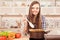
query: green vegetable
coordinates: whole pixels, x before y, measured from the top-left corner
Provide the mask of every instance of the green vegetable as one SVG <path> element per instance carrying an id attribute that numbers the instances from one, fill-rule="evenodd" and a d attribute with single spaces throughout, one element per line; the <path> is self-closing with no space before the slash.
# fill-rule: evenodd
<path id="1" fill-rule="evenodd" d="M 6 36 L 7 37 L 9 33 L 10 32 L 12 31 L 2 31 L 4 32 L 0 32 L 0 36 Z"/>

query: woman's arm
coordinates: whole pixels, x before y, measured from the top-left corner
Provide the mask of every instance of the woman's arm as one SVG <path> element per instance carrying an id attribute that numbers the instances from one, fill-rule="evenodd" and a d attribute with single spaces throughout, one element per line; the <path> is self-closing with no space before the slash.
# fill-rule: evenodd
<path id="1" fill-rule="evenodd" d="M 28 24 L 26 18 L 23 18 L 24 26 L 24 33 L 27 33 L 28 29 Z"/>

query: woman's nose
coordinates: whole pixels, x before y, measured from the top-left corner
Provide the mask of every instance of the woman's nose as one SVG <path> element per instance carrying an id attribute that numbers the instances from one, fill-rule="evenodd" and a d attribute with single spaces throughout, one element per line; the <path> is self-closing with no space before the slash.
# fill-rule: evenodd
<path id="1" fill-rule="evenodd" d="M 33 10 L 36 11 L 36 9 Z"/>

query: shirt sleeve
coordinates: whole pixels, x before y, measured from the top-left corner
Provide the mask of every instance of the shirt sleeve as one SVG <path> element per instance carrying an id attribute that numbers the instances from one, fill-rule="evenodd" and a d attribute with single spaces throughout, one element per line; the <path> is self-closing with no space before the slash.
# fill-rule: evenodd
<path id="1" fill-rule="evenodd" d="M 42 27 L 45 31 L 46 27 L 45 16 L 42 16 Z"/>

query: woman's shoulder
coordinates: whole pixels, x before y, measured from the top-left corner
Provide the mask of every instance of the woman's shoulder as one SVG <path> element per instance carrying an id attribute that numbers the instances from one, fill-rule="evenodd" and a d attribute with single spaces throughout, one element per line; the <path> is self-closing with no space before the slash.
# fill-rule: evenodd
<path id="1" fill-rule="evenodd" d="M 43 15 L 39 16 L 43 19 L 46 17 Z"/>

